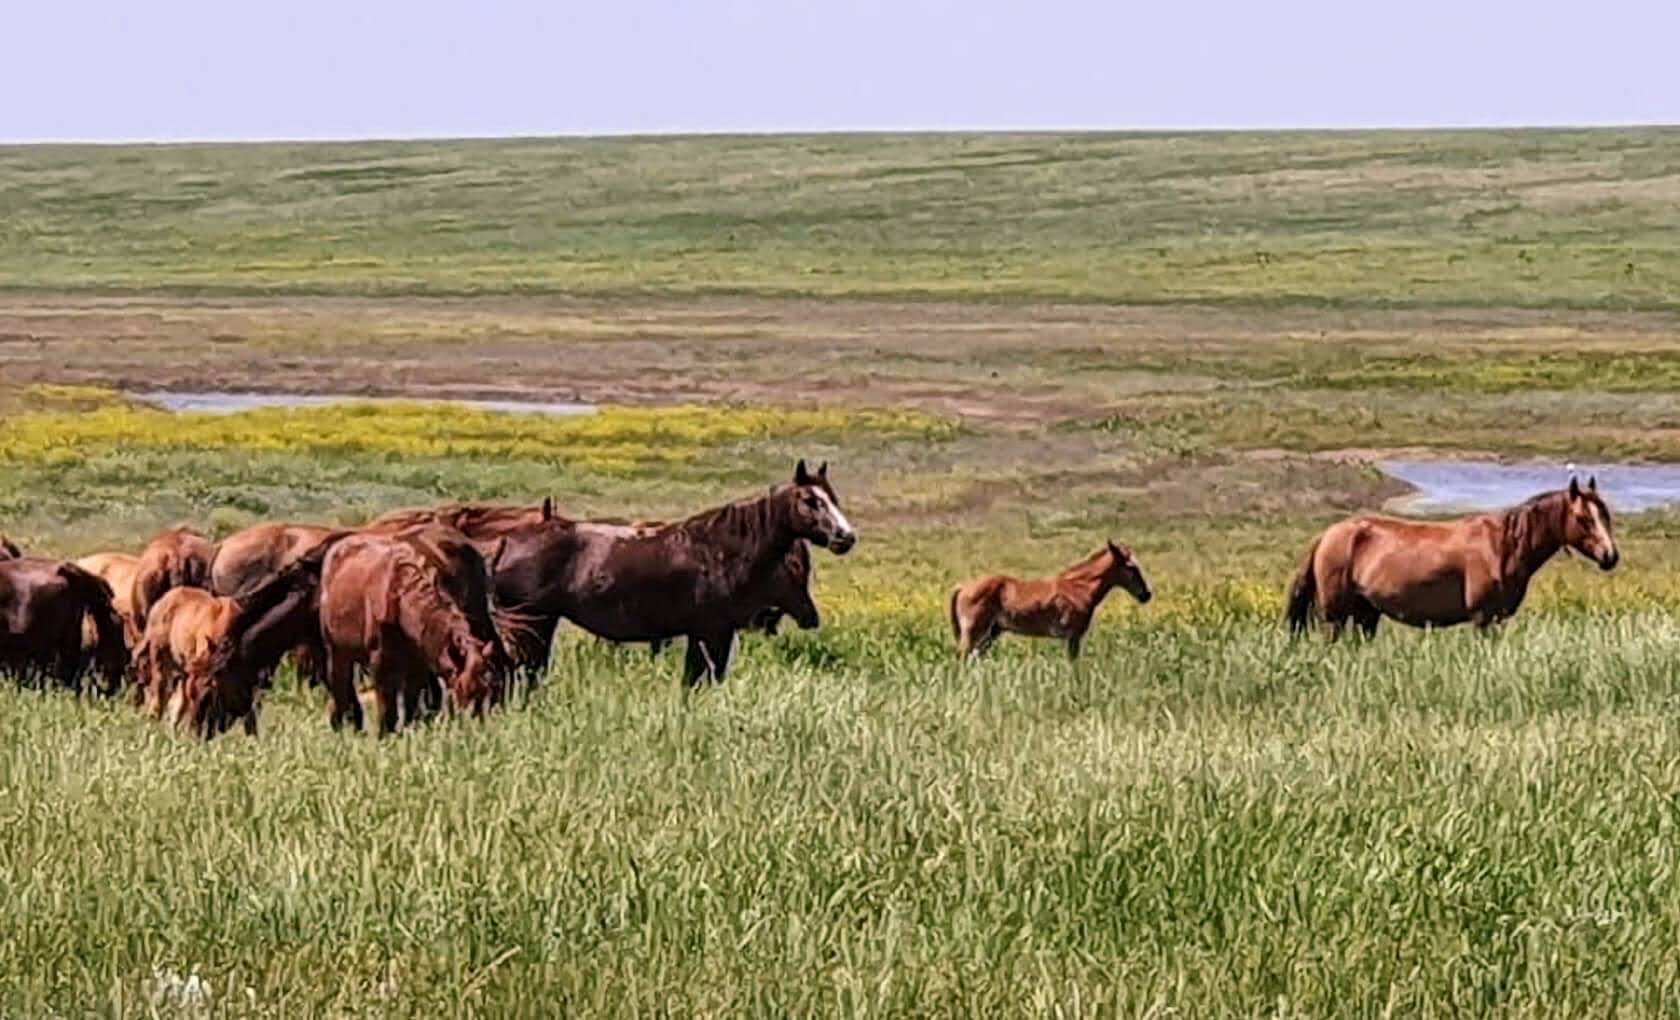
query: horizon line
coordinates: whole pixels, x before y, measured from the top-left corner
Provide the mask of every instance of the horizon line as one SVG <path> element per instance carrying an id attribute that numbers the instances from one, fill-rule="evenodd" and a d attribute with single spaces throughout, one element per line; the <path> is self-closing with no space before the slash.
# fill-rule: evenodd
<path id="1" fill-rule="evenodd" d="M 1474 132 L 1662 130 L 1680 127 L 1680 122 L 1605 120 L 1587 122 L 1384 124 L 1358 125 L 1300 124 L 1160 126 L 1142 127 L 1085 126 L 885 127 L 696 129 L 650 129 L 627 131 L 514 131 L 503 133 L 428 133 L 143 137 L 94 138 L 74 137 L 0 138 L 0 147 L 61 146 L 77 147 L 326 144 L 418 142 L 646 140 L 673 140 L 719 138 L 879 136 L 1088 135 L 1320 134 Z"/>

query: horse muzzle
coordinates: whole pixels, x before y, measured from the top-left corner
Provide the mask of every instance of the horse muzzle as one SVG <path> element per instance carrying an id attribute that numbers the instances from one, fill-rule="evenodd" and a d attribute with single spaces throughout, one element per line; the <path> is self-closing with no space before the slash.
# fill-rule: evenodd
<path id="1" fill-rule="evenodd" d="M 855 533 L 851 532 L 844 532 L 829 538 L 828 543 L 828 548 L 837 555 L 844 555 L 853 548 L 857 540 Z"/>
<path id="2" fill-rule="evenodd" d="M 1618 550 L 1612 548 L 1608 553 L 1601 557 L 1598 561 L 1601 570 L 1607 572 L 1612 571 L 1618 565 L 1620 558 Z"/>
<path id="3" fill-rule="evenodd" d="M 1135 593 L 1135 597 L 1139 604 L 1147 604 L 1153 599 L 1153 593 L 1151 589 L 1145 588 L 1141 592 Z"/>

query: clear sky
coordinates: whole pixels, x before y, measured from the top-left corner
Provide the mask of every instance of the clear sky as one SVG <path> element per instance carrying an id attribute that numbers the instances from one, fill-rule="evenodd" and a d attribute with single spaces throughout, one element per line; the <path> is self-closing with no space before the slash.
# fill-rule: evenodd
<path id="1" fill-rule="evenodd" d="M 867 129 L 1305 127 L 1680 123 L 1680 0 L 938 0 L 103 0 L 10 0 L 0 8 L 0 140 L 130 140 L 393 137 Z"/>

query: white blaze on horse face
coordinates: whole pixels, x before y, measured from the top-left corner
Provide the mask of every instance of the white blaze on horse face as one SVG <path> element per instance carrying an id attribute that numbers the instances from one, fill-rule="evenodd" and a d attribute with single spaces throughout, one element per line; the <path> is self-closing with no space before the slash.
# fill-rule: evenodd
<path id="1" fill-rule="evenodd" d="M 1588 504 L 1593 526 L 1593 533 L 1596 539 L 1600 544 L 1604 554 L 1609 555 L 1613 553 L 1615 548 L 1613 538 L 1604 518 L 1603 512 L 1597 502 L 1592 502 Z"/>
<path id="2" fill-rule="evenodd" d="M 837 530 L 839 536 L 852 536 L 854 533 L 851 525 L 836 503 L 826 490 L 818 487 L 815 491 L 830 521 Z"/>

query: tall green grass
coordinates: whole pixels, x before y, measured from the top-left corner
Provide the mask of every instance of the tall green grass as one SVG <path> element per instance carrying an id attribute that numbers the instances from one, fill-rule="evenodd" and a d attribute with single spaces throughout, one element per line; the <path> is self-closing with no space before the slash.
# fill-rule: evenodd
<path id="1" fill-rule="evenodd" d="M 1372 645 L 1287 640 L 1273 619 L 1239 613 L 1195 623 L 1111 605 L 1079 669 L 1052 646 L 1005 642 L 996 660 L 957 670 L 935 606 L 892 627 L 840 617 L 821 633 L 748 640 L 728 688 L 685 699 L 674 678 L 679 663 L 564 635 L 548 687 L 484 724 L 438 724 L 388 742 L 331 734 L 315 697 L 286 688 L 267 706 L 260 740 L 232 736 L 207 746 L 170 736 L 122 707 L 12 691 L 0 695 L 0 1010 L 9 1015 L 149 1014 L 182 1015 L 183 983 L 200 977 L 217 1016 L 869 1015 L 1212 1016 L 1665 1016 L 1680 1006 L 1680 900 L 1674 880 L 1680 749 L 1671 672 L 1676 626 L 1667 612 L 1530 612 L 1501 634 L 1386 632 Z"/>

